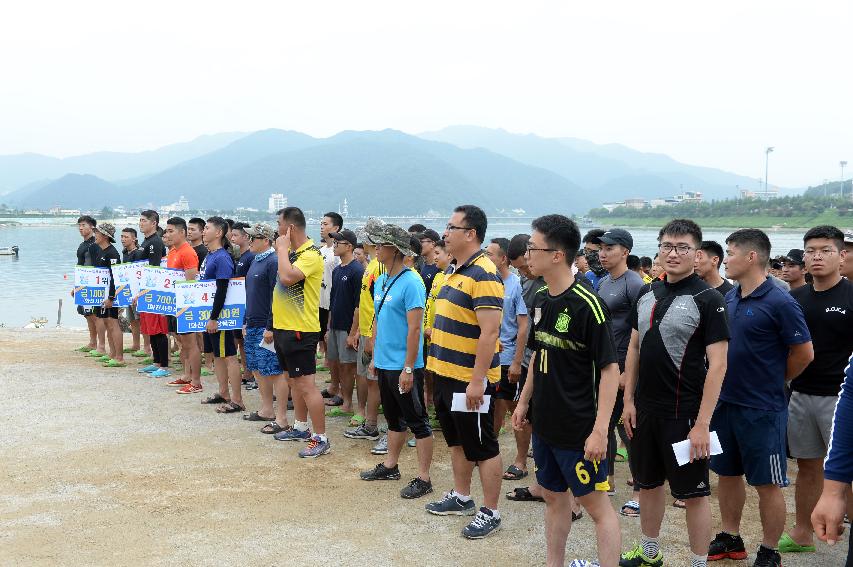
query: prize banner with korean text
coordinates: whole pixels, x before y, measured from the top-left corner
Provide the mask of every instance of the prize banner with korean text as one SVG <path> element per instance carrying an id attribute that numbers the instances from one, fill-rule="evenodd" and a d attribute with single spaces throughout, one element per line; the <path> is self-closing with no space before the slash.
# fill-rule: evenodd
<path id="1" fill-rule="evenodd" d="M 179 333 L 203 332 L 210 318 L 216 286 L 216 281 L 200 281 L 178 282 L 176 287 L 177 303 L 177 329 Z M 242 328 L 246 305 L 245 282 L 244 278 L 236 278 L 230 280 L 225 302 L 218 319 L 218 329 L 223 330 L 234 330 Z"/>
<path id="2" fill-rule="evenodd" d="M 133 299 L 139 292 L 139 283 L 142 278 L 142 271 L 148 261 L 142 261 L 125 263 L 114 265 L 112 268 L 113 277 L 115 278 L 115 300 L 113 304 L 114 307 L 127 307 L 131 305 Z"/>
<path id="3" fill-rule="evenodd" d="M 100 307 L 106 299 L 109 287 L 110 279 L 110 273 L 108 268 L 98 268 L 87 266 L 75 266 L 74 295 L 74 301 L 75 305 L 86 307 Z"/>
<path id="4" fill-rule="evenodd" d="M 141 313 L 148 313 L 164 315 L 176 315 L 177 311 L 176 305 L 175 284 L 185 279 L 185 275 L 183 270 L 165 268 L 150 266 L 145 266 L 142 271 L 142 279 L 137 304 L 137 311 Z"/>

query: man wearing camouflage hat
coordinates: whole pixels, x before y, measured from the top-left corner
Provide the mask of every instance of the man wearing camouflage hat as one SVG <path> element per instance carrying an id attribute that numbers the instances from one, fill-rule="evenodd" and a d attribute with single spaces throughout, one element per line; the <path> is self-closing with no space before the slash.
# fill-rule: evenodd
<path id="1" fill-rule="evenodd" d="M 94 310 L 99 324 L 103 324 L 106 330 L 107 343 L 109 347 L 109 358 L 103 361 L 105 366 L 112 367 L 121 367 L 126 366 L 123 360 L 123 337 L 118 320 L 118 313 L 119 309 L 113 306 L 116 294 L 112 266 L 121 263 L 121 257 L 114 245 L 115 226 L 110 223 L 102 223 L 94 228 L 95 244 L 97 248 L 92 249 L 94 257 L 93 262 L 94 267 L 110 269 L 110 281 L 107 297 L 101 307 Z"/>

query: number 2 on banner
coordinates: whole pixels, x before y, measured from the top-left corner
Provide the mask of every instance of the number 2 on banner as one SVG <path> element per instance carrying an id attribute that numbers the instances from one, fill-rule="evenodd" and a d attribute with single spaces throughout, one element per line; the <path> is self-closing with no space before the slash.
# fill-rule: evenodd
<path id="1" fill-rule="evenodd" d="M 165 279 L 164 282 L 164 287 L 165 289 L 169 289 L 171 285 L 171 280 L 169 279 Z"/>

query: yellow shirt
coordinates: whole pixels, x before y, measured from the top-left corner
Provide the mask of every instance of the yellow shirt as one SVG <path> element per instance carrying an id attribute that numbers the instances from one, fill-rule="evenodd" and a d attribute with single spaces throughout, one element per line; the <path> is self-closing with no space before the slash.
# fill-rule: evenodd
<path id="1" fill-rule="evenodd" d="M 319 313 L 320 289 L 324 266 L 323 257 L 318 249 L 310 239 L 295 251 L 291 250 L 289 256 L 291 264 L 306 276 L 301 281 L 286 287 L 277 282 L 273 297 L 272 309 L 273 313 L 273 325 L 275 329 L 305 332 L 320 332 Z"/>
<path id="2" fill-rule="evenodd" d="M 643 274 L 642 277 L 643 282 L 644 284 L 648 284 L 652 282 L 653 280 L 653 278 L 647 274 Z"/>
<path id="3" fill-rule="evenodd" d="M 445 272 L 437 272 L 433 278 L 433 283 L 429 294 L 427 300 L 424 315 L 424 330 L 432 329 L 435 321 L 435 301 L 441 289 L 445 282 Z"/>
<path id="4" fill-rule="evenodd" d="M 359 332 L 361 336 L 371 337 L 372 333 L 374 314 L 374 307 L 373 290 L 374 284 L 378 277 L 385 272 L 385 267 L 375 258 L 370 260 L 363 274 L 359 302 Z"/>
<path id="5" fill-rule="evenodd" d="M 493 262 L 480 249 L 463 264 L 457 266 L 453 272 L 445 276 L 444 284 L 438 294 L 434 304 L 434 321 L 427 365 L 427 369 L 441 376 L 465 382 L 471 382 L 479 334 L 479 327 L 476 311 L 480 309 L 503 310 L 504 290 L 503 283 Z M 496 383 L 500 381 L 499 340 L 495 340 L 493 357 L 486 375 L 489 382 Z"/>

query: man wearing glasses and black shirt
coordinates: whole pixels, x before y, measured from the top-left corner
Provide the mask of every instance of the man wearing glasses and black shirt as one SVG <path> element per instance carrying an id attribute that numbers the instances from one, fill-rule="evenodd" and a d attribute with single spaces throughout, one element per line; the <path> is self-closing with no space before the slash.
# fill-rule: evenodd
<path id="1" fill-rule="evenodd" d="M 83 215 L 77 219 L 78 230 L 83 240 L 78 247 L 77 252 L 77 266 L 93 266 L 93 251 L 97 254 L 98 250 L 93 233 L 97 223 L 93 217 L 87 215 Z M 103 354 L 104 352 L 104 338 L 102 333 L 99 342 L 96 321 L 97 320 L 93 308 L 85 308 L 82 306 L 77 306 L 77 310 L 78 314 L 83 315 L 86 320 L 90 339 L 88 345 L 77 349 L 81 352 L 89 352 L 94 350 Z"/>

